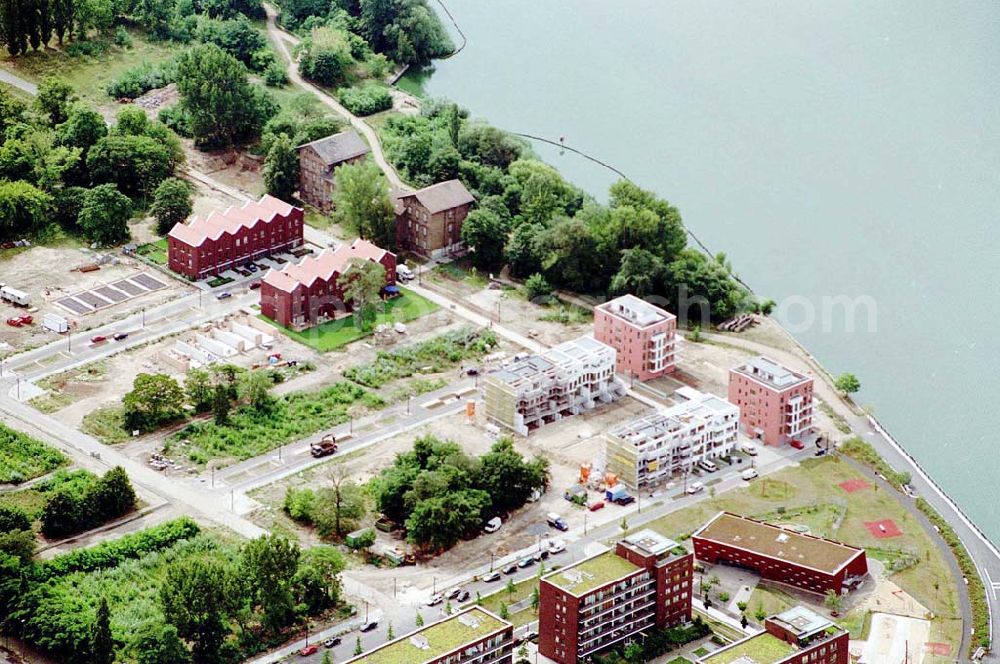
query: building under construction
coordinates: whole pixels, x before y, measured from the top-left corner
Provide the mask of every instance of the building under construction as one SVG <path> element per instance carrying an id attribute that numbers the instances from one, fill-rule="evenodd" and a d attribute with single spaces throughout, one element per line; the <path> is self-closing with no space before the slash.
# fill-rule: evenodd
<path id="1" fill-rule="evenodd" d="M 522 435 L 551 422 L 595 408 L 600 402 L 607 403 L 617 400 L 626 393 L 625 385 L 615 376 L 616 350 L 590 337 L 585 336 L 554 347 L 540 355 L 532 355 L 515 361 L 500 369 L 489 373 L 484 380 L 484 395 L 486 414 L 489 419 Z"/>
<path id="2" fill-rule="evenodd" d="M 676 472 L 689 472 L 694 464 L 730 454 L 737 442 L 740 411 L 738 407 L 723 399 L 684 386 L 675 393 L 684 401 L 665 409 L 650 411 L 642 416 L 612 428 L 606 434 L 607 471 L 615 474 L 625 485 L 634 490 L 666 481 Z"/>

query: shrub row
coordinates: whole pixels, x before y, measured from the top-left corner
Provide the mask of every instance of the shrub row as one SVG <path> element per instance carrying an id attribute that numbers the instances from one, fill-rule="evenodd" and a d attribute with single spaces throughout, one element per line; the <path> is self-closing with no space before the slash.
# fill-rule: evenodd
<path id="1" fill-rule="evenodd" d="M 393 105 L 393 99 L 387 88 L 377 85 L 366 85 L 339 89 L 337 94 L 342 105 L 356 115 L 365 116 L 391 109 Z"/>
<path id="2" fill-rule="evenodd" d="M 884 476 L 897 490 L 911 481 L 910 473 L 897 471 L 888 464 L 875 450 L 871 444 L 857 437 L 853 437 L 837 446 L 839 451 L 854 459 L 871 467 L 878 473 Z"/>
<path id="3" fill-rule="evenodd" d="M 104 524 L 133 510 L 136 504 L 136 495 L 127 475 L 121 467 L 114 467 L 98 480 L 89 474 L 77 486 L 66 484 L 54 490 L 50 495 L 41 515 L 41 530 L 46 537 L 63 537 Z"/>
<path id="4" fill-rule="evenodd" d="M 87 572 L 116 567 L 127 560 L 139 558 L 149 553 L 168 548 L 178 541 L 191 538 L 200 533 L 200 527 L 189 516 L 181 518 L 128 535 L 116 540 L 107 541 L 90 548 L 78 549 L 44 562 L 35 565 L 32 576 L 37 581 L 41 581 L 75 572 Z"/>
<path id="5" fill-rule="evenodd" d="M 151 90 L 163 87 L 174 81 L 175 73 L 173 63 L 169 63 L 165 66 L 155 66 L 143 61 L 140 65 L 127 70 L 117 78 L 108 83 L 106 87 L 107 94 L 113 98 L 134 99 Z"/>
<path id="6" fill-rule="evenodd" d="M 916 498 L 916 505 L 937 529 L 951 550 L 966 580 L 972 612 L 972 622 L 975 636 L 970 646 L 970 655 L 978 646 L 989 647 L 989 609 L 987 604 L 985 588 L 975 563 L 957 534 L 948 522 L 923 498 Z"/>

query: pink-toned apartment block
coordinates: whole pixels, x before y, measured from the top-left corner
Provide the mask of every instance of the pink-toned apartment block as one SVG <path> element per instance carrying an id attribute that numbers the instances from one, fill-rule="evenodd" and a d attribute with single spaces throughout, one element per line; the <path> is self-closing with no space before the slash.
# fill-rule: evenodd
<path id="1" fill-rule="evenodd" d="M 617 352 L 616 371 L 644 381 L 656 378 L 674 371 L 676 366 L 678 340 L 676 336 L 676 316 L 632 295 L 624 295 L 594 308 L 594 337 L 599 341 L 614 348 Z"/>
<path id="2" fill-rule="evenodd" d="M 800 437 L 809 432 L 813 424 L 813 378 L 794 371 L 762 355 L 731 369 L 728 390 L 728 400 L 740 408 L 740 423 L 748 437 L 762 440 L 768 445 L 778 446 Z"/>

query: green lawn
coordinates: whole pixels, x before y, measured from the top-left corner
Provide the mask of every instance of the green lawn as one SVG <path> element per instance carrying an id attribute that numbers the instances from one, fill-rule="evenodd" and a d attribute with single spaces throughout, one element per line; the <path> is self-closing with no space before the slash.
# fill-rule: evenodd
<path id="1" fill-rule="evenodd" d="M 105 91 L 105 86 L 124 72 L 144 62 L 154 65 L 164 62 L 188 47 L 184 45 L 168 41 L 149 41 L 139 31 L 131 30 L 130 34 L 133 42 L 131 49 L 111 45 L 103 54 L 92 56 L 71 56 L 62 51 L 50 50 L 42 52 L 32 52 L 13 58 L 4 50 L 0 58 L 0 64 L 19 76 L 36 83 L 48 76 L 54 75 L 65 79 L 72 85 L 82 100 L 91 104 L 105 104 L 111 101 Z"/>
<path id="2" fill-rule="evenodd" d="M 166 238 L 161 238 L 160 240 L 142 245 L 137 248 L 137 253 L 147 259 L 161 266 L 166 266 L 168 260 L 167 251 L 167 242 Z"/>
<path id="3" fill-rule="evenodd" d="M 301 331 L 296 331 L 285 328 L 263 315 L 258 316 L 263 320 L 272 324 L 289 337 L 320 352 L 326 352 L 338 349 L 352 342 L 370 335 L 372 332 L 366 332 L 356 325 L 353 314 Z M 437 310 L 438 305 L 402 287 L 401 295 L 385 302 L 384 308 L 378 315 L 375 325 L 388 324 L 392 325 L 396 322 L 409 322 Z"/>
<path id="4" fill-rule="evenodd" d="M 725 510 L 778 523 L 795 523 L 809 526 L 812 534 L 871 549 L 874 558 L 890 547 L 916 556 L 921 562 L 891 575 L 892 580 L 936 615 L 931 628 L 940 634 L 942 640 L 958 647 L 960 631 L 957 593 L 945 558 L 919 523 L 899 501 L 895 492 L 871 489 L 848 494 L 837 485 L 847 480 L 862 478 L 861 474 L 845 460 L 834 456 L 804 461 L 800 466 L 785 469 L 742 488 L 726 492 L 665 516 L 650 525 L 669 537 L 686 536 L 721 510 Z M 863 522 L 892 518 L 904 534 L 890 540 L 874 538 Z M 762 595 L 755 595 L 749 604 L 748 614 L 752 616 Z M 769 602 L 780 607 L 781 601 Z"/>

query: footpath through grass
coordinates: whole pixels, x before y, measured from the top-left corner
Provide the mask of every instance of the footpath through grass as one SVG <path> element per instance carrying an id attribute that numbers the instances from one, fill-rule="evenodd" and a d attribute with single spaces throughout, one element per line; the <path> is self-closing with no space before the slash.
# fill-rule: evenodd
<path id="1" fill-rule="evenodd" d="M 356 324 L 354 315 L 353 314 L 301 331 L 290 330 L 281 326 L 274 321 L 262 315 L 257 317 L 271 324 L 287 336 L 303 344 L 320 352 L 326 352 L 338 349 L 352 342 L 371 335 L 374 331 L 366 331 Z M 377 316 L 375 327 L 384 324 L 392 325 L 398 322 L 406 323 L 433 312 L 440 308 L 435 303 L 402 287 L 401 295 L 386 301 Z"/>
<path id="2" fill-rule="evenodd" d="M 896 492 L 872 487 L 849 493 L 837 485 L 849 480 L 866 479 L 850 463 L 835 456 L 804 461 L 800 466 L 787 468 L 742 488 L 726 492 L 665 516 L 651 523 L 651 527 L 672 538 L 683 532 L 685 539 L 694 530 L 723 509 L 774 523 L 808 525 L 811 534 L 866 548 L 872 557 L 886 561 L 890 579 L 936 615 L 931 627 L 954 649 L 959 648 L 961 626 L 958 594 L 944 555 L 920 523 L 899 500 Z M 901 530 L 903 535 L 889 539 L 876 538 L 864 523 L 891 518 Z M 895 560 L 918 561 L 892 573 L 891 563 Z M 766 603 L 780 606 L 779 597 L 768 597 Z M 747 612 L 752 616 L 756 605 L 751 601 Z M 764 596 L 755 596 L 754 600 L 761 601 Z"/>

